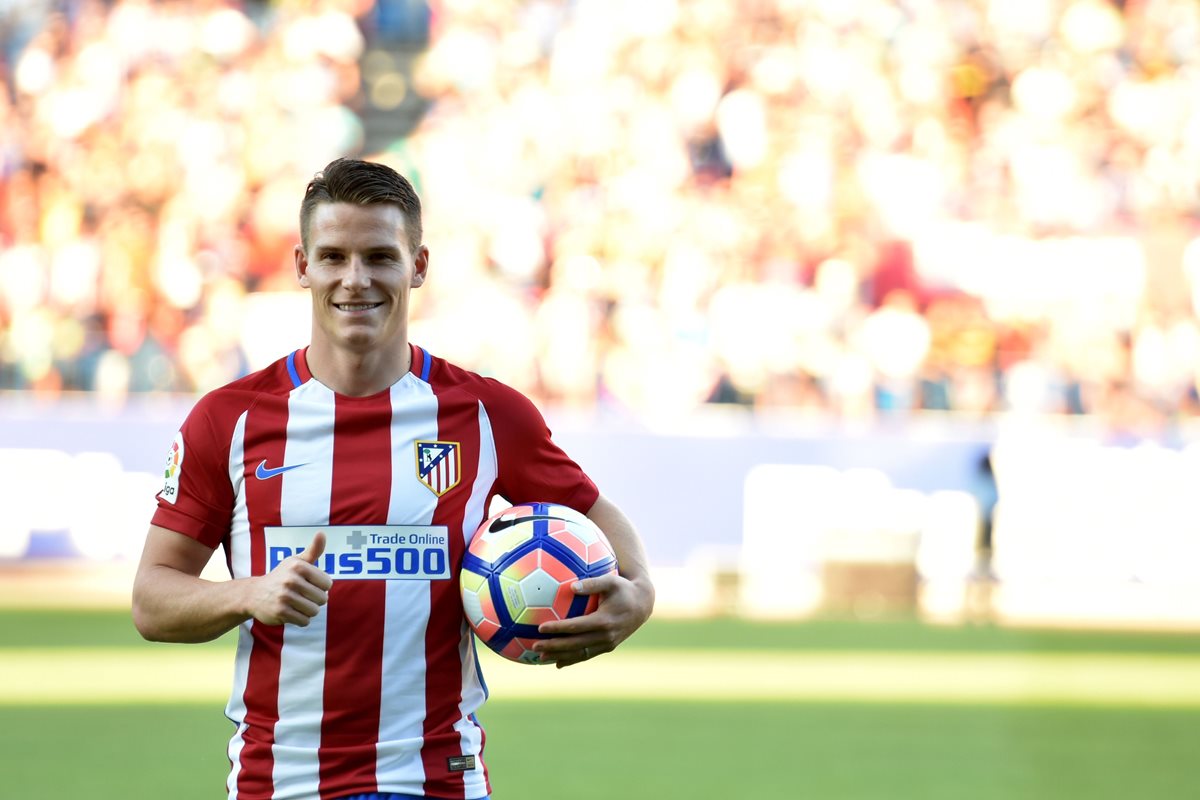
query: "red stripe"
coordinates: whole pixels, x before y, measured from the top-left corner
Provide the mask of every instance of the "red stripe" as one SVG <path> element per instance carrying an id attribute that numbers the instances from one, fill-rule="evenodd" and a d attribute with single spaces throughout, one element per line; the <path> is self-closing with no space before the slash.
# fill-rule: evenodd
<path id="1" fill-rule="evenodd" d="M 376 791 L 376 747 L 379 731 L 386 582 L 370 580 L 335 581 L 327 605 L 327 655 L 324 691 L 324 708 L 319 755 L 321 797 L 334 797 L 341 793 Z M 391 486 L 391 437 L 380 433 L 390 431 L 392 414 L 390 394 L 386 392 L 367 398 L 336 398 L 330 525 L 386 524 Z"/>
<path id="2" fill-rule="evenodd" d="M 240 754 L 241 766 L 237 783 L 239 798 L 270 798 L 273 794 L 273 758 L 274 730 L 279 718 L 278 701 L 280 658 L 283 641 L 283 625 L 272 626 L 254 622 L 251 627 L 253 642 L 243 700 L 246 707 L 244 746 Z M 263 527 L 280 525 L 281 480 L 260 481 L 253 477 L 255 466 L 265 460 L 270 464 L 283 464 L 286 437 L 279 433 L 286 430 L 287 418 L 286 397 L 262 402 L 251 409 L 247 416 L 244 444 L 244 481 L 250 525 L 250 558 L 252 575 L 266 574 L 266 551 Z"/>
<path id="3" fill-rule="evenodd" d="M 461 718 L 462 668 L 459 647 L 465 624 L 457 580 L 431 581 L 431 613 L 426 635 L 426 712 L 422 758 L 426 775 L 424 794 L 445 797 L 463 797 L 465 790 L 462 772 L 449 772 L 448 759 L 462 754 L 460 734 L 452 727 Z M 439 402 L 438 423 L 438 440 L 460 442 L 459 486 L 439 498 L 432 524 L 448 526 L 451 561 L 456 576 L 462 563 L 465 546 L 461 535 L 467 501 L 476 476 L 479 448 L 478 408 L 474 402 L 465 402 L 448 406 Z"/>

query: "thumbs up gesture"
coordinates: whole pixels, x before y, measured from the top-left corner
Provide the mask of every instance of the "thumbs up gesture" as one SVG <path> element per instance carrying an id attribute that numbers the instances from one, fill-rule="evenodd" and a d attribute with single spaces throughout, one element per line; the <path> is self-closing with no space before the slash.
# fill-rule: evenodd
<path id="1" fill-rule="evenodd" d="M 268 625 L 292 624 L 304 627 L 319 613 L 320 609 L 328 600 L 328 593 L 333 580 L 315 564 L 326 547 L 326 536 L 318 531 L 309 547 L 279 563 L 277 567 L 265 575 L 250 579 L 256 582 L 250 600 L 249 612 L 254 619 Z"/>

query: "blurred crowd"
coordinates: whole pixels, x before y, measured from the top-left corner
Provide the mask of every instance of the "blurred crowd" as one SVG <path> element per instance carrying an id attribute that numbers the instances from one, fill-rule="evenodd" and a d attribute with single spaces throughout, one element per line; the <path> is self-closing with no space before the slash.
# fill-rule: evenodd
<path id="1" fill-rule="evenodd" d="M 1200 410 L 1200 5 L 1191 0 L 373 0 L 0 0 L 0 295 L 0 388 L 53 392 L 203 391 L 261 365 L 254 347 L 298 305 L 268 301 L 296 290 L 292 258 L 299 198 L 311 174 L 337 155 L 363 155 L 390 163 L 412 178 L 424 200 L 432 277 L 416 295 L 412 339 L 441 355 L 514 384 L 544 404 L 673 416 L 713 402 L 870 418 L 924 409 L 974 415 L 1032 412 L 1102 415 L 1118 431 L 1146 435 Z M 421 115 L 382 145 L 371 131 L 393 123 L 404 96 L 421 98 Z"/>

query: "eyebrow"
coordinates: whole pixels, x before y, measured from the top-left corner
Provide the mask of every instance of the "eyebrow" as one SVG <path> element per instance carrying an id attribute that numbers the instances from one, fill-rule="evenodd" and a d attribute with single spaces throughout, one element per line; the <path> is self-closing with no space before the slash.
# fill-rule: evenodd
<path id="1" fill-rule="evenodd" d="M 354 249 L 360 249 L 363 253 L 368 255 L 381 254 L 397 256 L 401 253 L 401 248 L 394 245 L 382 245 L 370 246 L 362 248 L 355 248 L 347 247 L 335 244 L 328 244 L 316 243 L 315 250 L 318 255 L 324 255 L 332 253 L 342 253 Z"/>

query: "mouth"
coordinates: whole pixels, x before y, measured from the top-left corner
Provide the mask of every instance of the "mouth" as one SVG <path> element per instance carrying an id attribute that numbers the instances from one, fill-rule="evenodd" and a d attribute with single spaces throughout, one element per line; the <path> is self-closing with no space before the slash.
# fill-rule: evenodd
<path id="1" fill-rule="evenodd" d="M 370 303 L 333 303 L 335 308 L 345 313 L 361 313 L 368 312 L 383 305 L 381 302 Z"/>

